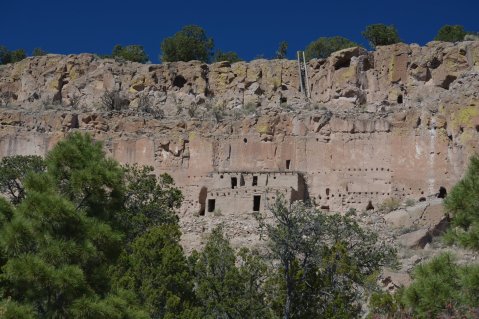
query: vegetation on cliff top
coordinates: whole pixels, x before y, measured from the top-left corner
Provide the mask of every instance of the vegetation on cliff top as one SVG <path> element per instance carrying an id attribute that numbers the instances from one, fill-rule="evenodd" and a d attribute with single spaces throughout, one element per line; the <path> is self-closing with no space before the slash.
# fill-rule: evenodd
<path id="1" fill-rule="evenodd" d="M 161 43 L 160 61 L 164 62 L 187 61 L 198 60 L 206 63 L 226 61 L 233 63 L 242 60 L 235 51 L 224 51 L 217 49 L 213 54 L 214 41 L 201 26 L 193 25 L 187 25 L 170 37 L 165 38 Z M 332 37 L 321 37 L 309 44 L 305 49 L 307 60 L 315 58 L 327 58 L 332 52 L 360 45 L 341 36 Z M 378 24 L 367 25 L 362 34 L 373 50 L 378 46 L 394 44 L 401 41 L 396 28 L 392 25 Z M 141 63 L 146 63 L 150 61 L 142 45 L 129 45 L 125 46 L 117 45 L 113 49 L 112 54 L 99 55 L 104 58 L 114 58 Z M 439 29 L 434 41 L 457 42 L 465 40 L 479 40 L 479 33 L 465 31 L 462 25 L 445 25 Z M 4 46 L 0 46 L 0 65 L 18 62 L 26 58 L 27 54 L 24 49 L 10 50 Z M 282 41 L 279 45 L 278 49 L 270 58 L 283 59 L 287 57 L 288 42 Z M 35 48 L 31 56 L 41 56 L 48 53 L 40 48 Z M 261 54 L 256 57 L 265 59 L 265 55 Z"/>

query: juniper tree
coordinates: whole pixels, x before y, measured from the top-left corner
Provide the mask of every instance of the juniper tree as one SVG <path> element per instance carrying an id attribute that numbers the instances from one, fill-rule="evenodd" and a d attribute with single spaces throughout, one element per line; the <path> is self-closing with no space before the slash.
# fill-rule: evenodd
<path id="1" fill-rule="evenodd" d="M 362 33 L 363 37 L 367 40 L 372 48 L 376 48 L 378 46 L 395 44 L 401 41 L 396 28 L 392 25 L 377 24 L 373 24 L 367 26 L 365 30 Z"/>
<path id="2" fill-rule="evenodd" d="M 332 37 L 322 37 L 312 42 L 306 47 L 305 52 L 305 56 L 307 60 L 318 58 L 327 58 L 333 53 L 340 50 L 352 47 L 358 46 L 357 44 L 343 37 L 339 36 Z"/>
<path id="3" fill-rule="evenodd" d="M 164 62 L 185 61 L 198 60 L 204 62 L 209 62 L 214 44 L 213 39 L 208 37 L 204 29 L 195 25 L 187 25 L 172 36 L 163 40 L 161 47 L 162 54 L 161 59 Z"/>
<path id="4" fill-rule="evenodd" d="M 277 315 L 286 319 L 293 318 L 349 318 L 358 316 L 360 311 L 359 301 L 363 297 L 364 287 L 370 276 L 376 273 L 380 267 L 394 260 L 394 251 L 380 242 L 376 234 L 363 229 L 350 217 L 337 215 L 327 215 L 302 202 L 296 202 L 290 205 L 285 202 L 283 196 L 279 196 L 270 208 L 272 219 L 266 222 L 265 215 L 258 215 L 259 223 L 267 236 L 270 258 L 278 261 L 276 269 L 276 284 L 278 293 L 274 305 Z"/>

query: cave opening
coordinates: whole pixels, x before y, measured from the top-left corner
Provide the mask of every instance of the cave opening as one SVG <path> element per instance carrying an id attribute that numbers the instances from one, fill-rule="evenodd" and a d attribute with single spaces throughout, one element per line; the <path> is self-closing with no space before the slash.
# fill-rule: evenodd
<path id="1" fill-rule="evenodd" d="M 441 186 L 439 189 L 439 191 L 437 195 L 437 198 L 445 198 L 447 195 L 447 191 L 445 187 Z"/>
<path id="2" fill-rule="evenodd" d="M 374 205 L 373 207 L 372 202 L 371 199 L 368 203 L 367 208 L 366 206 L 366 210 L 374 210 Z"/>

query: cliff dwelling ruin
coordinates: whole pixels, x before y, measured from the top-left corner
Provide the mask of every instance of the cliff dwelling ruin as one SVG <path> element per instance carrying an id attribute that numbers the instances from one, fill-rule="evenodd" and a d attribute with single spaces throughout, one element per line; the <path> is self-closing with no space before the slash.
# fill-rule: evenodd
<path id="1" fill-rule="evenodd" d="M 233 63 L 221 62 L 208 65 L 197 61 L 168 63 L 153 65 L 102 59 L 90 54 L 72 55 L 49 55 L 31 58 L 0 68 L 0 96 L 9 107 L 0 108 L 0 156 L 36 154 L 43 155 L 70 131 L 88 132 L 104 143 L 106 153 L 121 162 L 153 166 L 157 174 L 169 173 L 186 196 L 179 215 L 186 242 L 198 242 L 211 223 L 223 221 L 230 224 L 231 233 L 237 237 L 240 228 L 245 239 L 251 231 L 249 219 L 254 211 L 264 211 L 268 201 L 280 193 L 291 202 L 298 199 L 311 199 L 320 209 L 341 212 L 352 208 L 362 211 L 374 211 L 387 199 L 422 201 L 429 197 L 444 197 L 462 175 L 470 155 L 477 151 L 479 139 L 479 42 L 467 41 L 456 44 L 432 42 L 424 46 L 401 44 L 379 47 L 373 53 L 357 47 L 335 52 L 327 59 L 314 59 L 306 63 L 309 84 L 307 97 L 301 90 L 297 61 L 281 60 L 259 60 Z M 98 104 L 105 91 L 115 91 L 126 100 L 127 110 L 105 112 Z M 56 100 L 55 109 L 43 109 L 42 104 Z M 147 111 L 140 107 L 146 100 L 152 108 Z"/>

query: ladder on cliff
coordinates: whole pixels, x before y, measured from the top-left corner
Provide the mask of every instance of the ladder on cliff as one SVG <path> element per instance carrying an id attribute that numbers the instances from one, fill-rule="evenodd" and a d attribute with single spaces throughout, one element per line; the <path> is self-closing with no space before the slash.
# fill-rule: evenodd
<path id="1" fill-rule="evenodd" d="M 300 83 L 300 88 L 301 92 L 305 95 L 305 97 L 309 99 L 310 97 L 310 90 L 308 73 L 305 55 L 304 51 L 297 51 L 297 58 L 299 75 Z"/>

